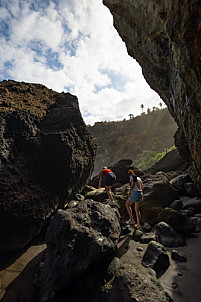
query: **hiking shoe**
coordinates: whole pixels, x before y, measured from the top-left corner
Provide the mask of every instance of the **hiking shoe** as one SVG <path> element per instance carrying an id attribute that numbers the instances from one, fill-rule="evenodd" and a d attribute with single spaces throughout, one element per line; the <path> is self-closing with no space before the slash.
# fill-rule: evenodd
<path id="1" fill-rule="evenodd" d="M 110 205 L 115 205 L 114 201 L 110 201 L 109 204 Z"/>
<path id="2" fill-rule="evenodd" d="M 126 221 L 126 224 L 135 224 L 135 221 L 133 220 L 128 219 L 130 220 Z"/>

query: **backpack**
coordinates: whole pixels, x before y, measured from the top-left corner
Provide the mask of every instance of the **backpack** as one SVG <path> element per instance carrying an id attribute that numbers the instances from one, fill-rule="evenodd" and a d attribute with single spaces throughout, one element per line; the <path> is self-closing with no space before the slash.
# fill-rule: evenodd
<path id="1" fill-rule="evenodd" d="M 137 182 L 137 176 L 133 174 L 131 175 L 132 177 L 134 182 Z"/>
<path id="2" fill-rule="evenodd" d="M 140 184 L 138 180 L 136 175 L 132 174 L 132 176 L 134 183 L 136 183 L 138 189 L 140 189 Z"/>

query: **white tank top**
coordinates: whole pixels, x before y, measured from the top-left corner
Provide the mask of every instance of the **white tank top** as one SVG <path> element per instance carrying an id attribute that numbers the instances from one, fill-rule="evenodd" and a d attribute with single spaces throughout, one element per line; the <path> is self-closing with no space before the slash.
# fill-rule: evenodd
<path id="1" fill-rule="evenodd" d="M 138 176 L 137 178 L 137 182 L 134 182 L 134 186 L 132 190 L 132 192 L 135 191 L 142 192 L 141 186 L 142 182 L 142 181 Z M 130 177 L 130 183 L 133 179 L 132 175 L 131 174 Z"/>

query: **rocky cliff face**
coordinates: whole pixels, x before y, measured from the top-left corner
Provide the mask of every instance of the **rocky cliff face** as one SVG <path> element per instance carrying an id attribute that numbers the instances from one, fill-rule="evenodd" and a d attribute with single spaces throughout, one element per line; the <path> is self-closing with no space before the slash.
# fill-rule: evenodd
<path id="1" fill-rule="evenodd" d="M 0 85 L 0 198 L 0 251 L 22 249 L 41 229 L 45 221 L 58 207 L 62 207 L 65 201 L 73 191 L 79 192 L 86 183 L 92 172 L 95 155 L 95 148 L 90 135 L 84 123 L 80 113 L 77 98 L 67 93 L 58 93 L 38 84 L 21 83 L 12 81 L 2 81 Z"/>
<path id="2" fill-rule="evenodd" d="M 114 18 L 114 25 L 127 47 L 128 53 L 137 60 L 142 67 L 144 77 L 152 88 L 157 91 L 168 107 L 170 112 L 178 124 L 182 129 L 186 137 L 194 163 L 200 176 L 201 174 L 201 142 L 200 138 L 201 128 L 201 87 L 200 83 L 201 67 L 200 55 L 201 45 L 201 8 L 199 0 L 187 1 L 178 1 L 126 0 L 103 0 L 103 2 L 110 10 Z"/>

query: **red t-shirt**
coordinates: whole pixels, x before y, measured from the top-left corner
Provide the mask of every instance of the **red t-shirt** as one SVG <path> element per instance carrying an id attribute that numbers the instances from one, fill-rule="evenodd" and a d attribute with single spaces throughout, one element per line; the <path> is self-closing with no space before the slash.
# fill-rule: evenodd
<path id="1" fill-rule="evenodd" d="M 112 171 L 108 169 L 104 169 L 103 171 L 103 175 L 106 176 L 108 172 L 109 173 L 112 173 Z"/>

